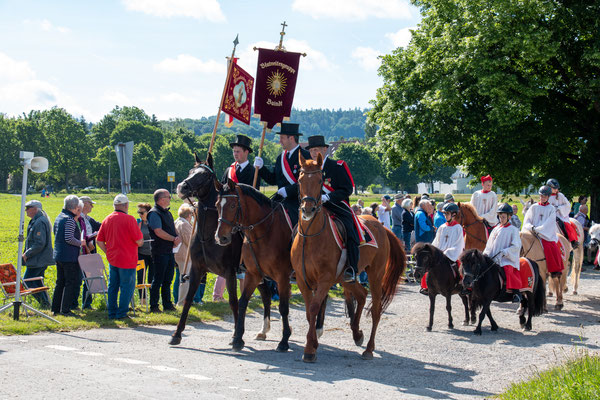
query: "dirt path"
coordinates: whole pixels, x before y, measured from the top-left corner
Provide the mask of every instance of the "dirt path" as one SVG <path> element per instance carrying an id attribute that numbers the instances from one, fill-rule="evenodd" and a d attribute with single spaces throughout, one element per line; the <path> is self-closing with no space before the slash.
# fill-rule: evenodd
<path id="1" fill-rule="evenodd" d="M 0 377 L 3 383 L 0 398 L 72 398 L 76 397 L 105 398 L 112 396 L 123 398 L 295 399 L 336 397 L 385 399 L 448 398 L 457 399 L 482 398 L 502 391 L 508 383 L 529 376 L 532 372 L 574 355 L 577 348 L 598 352 L 600 337 L 600 274 L 588 271 L 582 274 L 579 296 L 566 295 L 565 309 L 533 319 L 533 332 L 520 331 L 514 305 L 493 304 L 492 313 L 500 327 L 499 333 L 491 333 L 486 321 L 482 337 L 472 335 L 473 326 L 461 327 L 463 311 L 459 297 L 453 299 L 454 330 L 447 330 L 447 318 L 443 301 L 439 299 L 433 332 L 426 332 L 428 299 L 419 294 L 415 285 L 404 285 L 382 319 L 377 336 L 375 360 L 366 362 L 359 358 L 361 350 L 354 346 L 342 302 L 338 300 L 330 301 L 316 364 L 304 364 L 301 359 L 307 325 L 302 307 L 294 307 L 291 313 L 292 335 L 290 353 L 280 354 L 274 351 L 280 336 L 281 324 L 275 319 L 266 342 L 254 341 L 254 335 L 261 327 L 261 316 L 255 313 L 247 319 L 246 349 L 239 353 L 232 352 L 228 345 L 233 328 L 231 320 L 187 327 L 181 346 L 171 347 L 166 344 L 175 327 L 166 326 L 129 329 L 112 329 L 6 337 L 0 337 Z M 370 318 L 363 318 L 364 334 L 370 333 Z"/>

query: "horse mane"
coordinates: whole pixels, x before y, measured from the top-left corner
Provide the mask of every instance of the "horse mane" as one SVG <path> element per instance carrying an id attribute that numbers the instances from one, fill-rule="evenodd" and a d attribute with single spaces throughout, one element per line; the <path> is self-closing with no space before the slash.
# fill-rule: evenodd
<path id="1" fill-rule="evenodd" d="M 241 190 L 243 194 L 248 196 L 255 200 L 260 206 L 267 206 L 274 209 L 274 202 L 268 197 L 261 192 L 250 185 L 240 183 L 236 184 Z M 228 185 L 225 184 L 224 191 L 229 191 Z"/>
<path id="2" fill-rule="evenodd" d="M 483 218 L 479 216 L 475 209 L 473 205 L 469 203 L 463 203 L 459 202 L 459 208 L 468 210 L 478 222 L 483 222 Z"/>
<path id="3" fill-rule="evenodd" d="M 411 254 L 415 255 L 421 251 L 426 251 L 430 253 L 437 263 L 438 262 L 442 261 L 447 258 L 441 250 L 429 243 L 423 242 L 418 242 L 412 247 Z"/>
<path id="4" fill-rule="evenodd" d="M 491 265 L 491 264 L 495 263 L 493 259 L 477 249 L 467 249 L 461 254 L 459 258 L 460 258 L 461 264 L 473 265 L 474 264 L 485 264 L 486 267 Z"/>

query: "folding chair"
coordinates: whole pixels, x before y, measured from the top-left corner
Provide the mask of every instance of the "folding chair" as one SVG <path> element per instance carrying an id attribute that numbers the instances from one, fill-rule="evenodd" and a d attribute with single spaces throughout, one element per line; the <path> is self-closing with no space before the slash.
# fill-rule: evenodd
<path id="1" fill-rule="evenodd" d="M 135 289 L 137 291 L 141 290 L 143 294 L 141 298 L 146 299 L 146 312 L 150 311 L 149 310 L 149 306 L 148 291 L 152 284 L 146 283 L 147 273 L 147 269 L 144 260 L 138 260 L 138 263 L 136 267 L 136 280 L 137 278 L 137 272 L 143 269 L 143 276 L 141 284 L 136 284 Z M 135 291 L 131 299 L 131 303 L 134 315 L 135 315 L 135 300 L 134 302 L 135 295 Z"/>
<path id="2" fill-rule="evenodd" d="M 107 283 L 105 266 L 99 253 L 92 254 L 80 255 L 78 259 L 80 267 L 83 273 L 84 284 L 86 285 L 88 290 L 85 298 L 82 303 L 82 309 L 88 298 L 94 294 L 103 294 L 105 298 L 106 304 L 108 304 L 107 297 Z"/>
<path id="3" fill-rule="evenodd" d="M 17 275 L 15 267 L 11 263 L 7 264 L 0 264 L 0 282 L 3 295 L 3 304 L 4 304 L 14 298 L 16 289 Z M 37 293 L 48 291 L 50 287 L 44 286 L 31 289 L 27 287 L 26 282 L 39 280 L 43 283 L 43 277 L 34 277 L 36 278 L 20 279 L 20 295 L 25 303 L 26 297 L 27 296 Z M 27 309 L 24 310 L 27 316 Z"/>

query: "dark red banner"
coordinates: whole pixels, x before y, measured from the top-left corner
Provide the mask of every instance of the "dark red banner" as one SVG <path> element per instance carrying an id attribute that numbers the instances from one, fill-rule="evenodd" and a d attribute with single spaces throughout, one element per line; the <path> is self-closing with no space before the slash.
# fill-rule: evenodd
<path id="1" fill-rule="evenodd" d="M 252 95 L 254 87 L 254 78 L 250 75 L 238 65 L 234 62 L 229 79 L 226 83 L 225 95 L 223 99 L 223 104 L 221 105 L 222 111 L 246 124 L 250 124 L 251 113 Z"/>
<path id="2" fill-rule="evenodd" d="M 266 125 L 268 129 L 272 129 L 276 124 L 282 122 L 284 118 L 289 117 L 291 112 L 297 78 L 300 55 L 302 54 L 298 53 L 270 50 L 261 48 L 259 51 L 256 78 L 256 87 L 254 103 L 254 113 Z"/>

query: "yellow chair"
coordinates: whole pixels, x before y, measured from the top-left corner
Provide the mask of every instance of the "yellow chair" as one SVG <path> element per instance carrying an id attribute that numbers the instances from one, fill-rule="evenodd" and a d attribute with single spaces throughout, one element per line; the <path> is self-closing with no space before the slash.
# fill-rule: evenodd
<path id="1" fill-rule="evenodd" d="M 151 283 L 146 283 L 147 275 L 147 269 L 144 260 L 138 260 L 136 268 L 136 282 L 137 280 L 137 272 L 143 269 L 143 276 L 142 283 L 136 285 L 134 290 L 136 291 L 142 290 L 142 294 L 140 302 L 142 298 L 146 300 L 146 312 L 150 311 L 149 310 L 149 304 L 148 291 L 151 286 Z M 134 302 L 135 295 L 135 291 L 134 293 L 131 300 L 134 316 L 135 314 L 135 300 Z"/>

